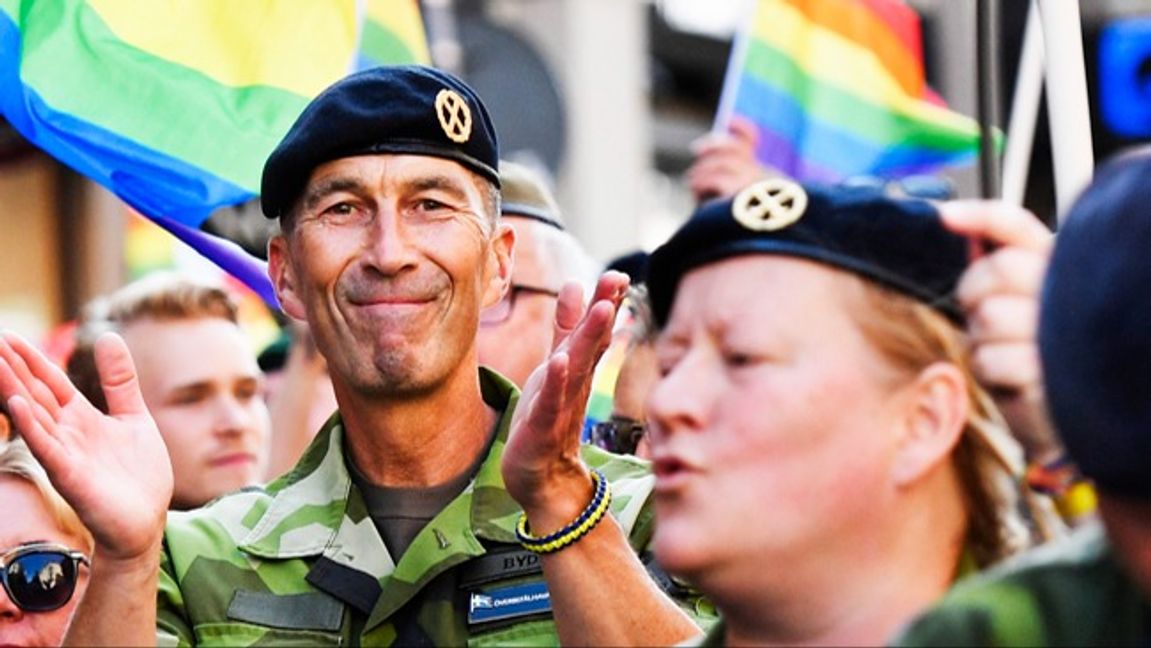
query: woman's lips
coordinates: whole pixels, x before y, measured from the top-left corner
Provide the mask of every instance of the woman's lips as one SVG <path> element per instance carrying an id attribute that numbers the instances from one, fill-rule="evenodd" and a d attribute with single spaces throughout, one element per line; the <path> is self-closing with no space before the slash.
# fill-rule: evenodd
<path id="1" fill-rule="evenodd" d="M 668 492 L 678 490 L 684 487 L 691 478 L 699 472 L 697 468 L 680 457 L 673 455 L 660 455 L 652 458 L 652 469 L 656 479 L 655 488 L 657 492 Z"/>
<path id="2" fill-rule="evenodd" d="M 209 464 L 213 467 L 221 468 L 222 467 L 236 467 L 254 463 L 256 459 L 255 455 L 251 453 L 241 452 L 236 453 L 231 453 L 219 456 L 210 460 Z"/>

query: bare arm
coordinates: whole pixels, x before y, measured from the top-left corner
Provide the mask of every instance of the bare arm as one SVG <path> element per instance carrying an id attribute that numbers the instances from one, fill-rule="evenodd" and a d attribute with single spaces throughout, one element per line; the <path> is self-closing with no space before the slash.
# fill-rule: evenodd
<path id="1" fill-rule="evenodd" d="M 520 502 L 536 535 L 546 535 L 564 527 L 575 519 L 592 498 L 592 479 L 579 454 L 579 436 L 595 365 L 610 340 L 612 322 L 627 285 L 625 276 L 610 272 L 600 279 L 591 307 L 581 319 L 580 292 L 565 286 L 557 313 L 557 340 L 561 341 L 549 360 L 530 377 L 516 413 L 511 436 L 503 458 L 503 471 L 509 493 Z M 632 550 L 622 529 L 608 515 L 585 537 L 558 552 L 545 555 L 541 561 L 551 597 L 558 635 L 564 645 L 670 645 L 700 634 L 699 628 L 655 585 Z"/>
<path id="2" fill-rule="evenodd" d="M 687 183 L 697 202 L 732 196 L 750 184 L 779 173 L 761 164 L 756 157 L 756 148 L 759 135 L 756 126 L 747 120 L 735 117 L 726 133 L 710 133 L 693 142 L 692 149 L 694 160 L 687 172 Z"/>
<path id="3" fill-rule="evenodd" d="M 7 399 L 14 421 L 61 495 L 69 502 L 96 539 L 90 582 L 84 599 L 80 602 L 65 639 L 66 645 L 152 645 L 156 636 L 156 596 L 161 546 L 167 508 L 172 492 L 172 473 L 164 444 L 143 402 L 134 367 L 123 340 L 113 334 L 104 335 L 95 348 L 97 366 L 110 412 L 106 416 L 89 403 L 68 380 L 64 373 L 23 339 L 9 333 L 0 338 L 0 395 Z"/>

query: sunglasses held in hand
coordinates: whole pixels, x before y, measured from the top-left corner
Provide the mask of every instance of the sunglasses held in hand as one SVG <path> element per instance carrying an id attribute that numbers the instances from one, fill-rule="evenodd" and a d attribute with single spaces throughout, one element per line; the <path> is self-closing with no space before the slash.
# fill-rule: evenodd
<path id="1" fill-rule="evenodd" d="M 89 559 L 81 553 L 61 545 L 50 543 L 34 543 L 13 548 L 0 555 L 0 582 L 10 600 L 18 607 L 27 612 L 45 612 L 57 609 L 67 604 L 73 595 L 78 580 L 80 564 L 89 565 Z"/>

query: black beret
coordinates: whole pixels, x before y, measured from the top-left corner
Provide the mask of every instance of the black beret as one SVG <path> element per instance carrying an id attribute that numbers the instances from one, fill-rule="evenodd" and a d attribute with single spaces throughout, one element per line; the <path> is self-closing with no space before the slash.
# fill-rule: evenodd
<path id="1" fill-rule="evenodd" d="M 647 280 L 655 319 L 660 328 L 666 324 L 682 276 L 697 267 L 738 255 L 767 254 L 805 258 L 856 274 L 930 305 L 960 325 L 964 319 L 953 292 L 969 260 L 969 240 L 946 230 L 934 205 L 921 199 L 892 198 L 876 187 L 803 185 L 775 177 L 749 186 L 733 198 L 704 203 L 667 242 L 651 254 Z"/>
<path id="2" fill-rule="evenodd" d="M 1151 301 L 1142 297 L 1151 285 L 1151 212 L 1151 158 L 1141 156 L 1120 159 L 1102 166 L 1091 184 L 1072 206 L 1060 229 L 1041 297 L 1039 345 L 1052 419 L 1072 460 L 1105 492 L 1145 499 L 1151 496 Z"/>
<path id="3" fill-rule="evenodd" d="M 307 106 L 266 162 L 262 178 L 261 198 L 263 213 L 269 218 L 279 218 L 301 194 L 312 171 L 322 163 L 349 156 L 382 153 L 427 155 L 455 160 L 499 186 L 498 165 L 499 157 L 497 137 L 487 110 L 476 93 L 459 79 L 434 68 L 413 65 L 376 67 L 347 76 L 326 89 Z"/>

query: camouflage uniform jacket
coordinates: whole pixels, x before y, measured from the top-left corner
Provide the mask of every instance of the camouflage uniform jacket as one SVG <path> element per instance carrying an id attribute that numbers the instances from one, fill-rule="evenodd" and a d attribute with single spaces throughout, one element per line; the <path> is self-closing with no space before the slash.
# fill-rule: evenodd
<path id="1" fill-rule="evenodd" d="M 916 620 L 896 641 L 899 645 L 913 646 L 955 645 L 986 646 L 1047 646 L 1148 645 L 1151 640 L 1151 606 L 1119 566 L 1101 525 L 1094 524 L 1078 531 L 1068 540 L 1041 547 L 980 575 L 960 583 L 935 607 Z"/>
<path id="2" fill-rule="evenodd" d="M 518 393 L 512 384 L 486 370 L 480 370 L 484 401 L 503 412 L 493 444 L 473 481 L 422 530 L 397 563 L 393 562 L 348 472 L 344 457 L 344 431 L 338 414 L 328 422 L 293 470 L 264 488 L 251 488 L 225 496 L 199 510 L 169 515 L 158 593 L 158 637 L 160 645 L 340 645 L 536 645 L 557 643 L 548 597 L 537 557 L 521 549 L 513 536 L 520 509 L 506 491 L 499 467 Z M 614 486 L 612 512 L 636 548 L 646 547 L 651 535 L 652 510 L 648 501 L 654 478 L 643 461 L 585 448 L 584 461 L 602 470 Z M 684 608 L 707 607 L 688 592 L 680 592 Z"/>

